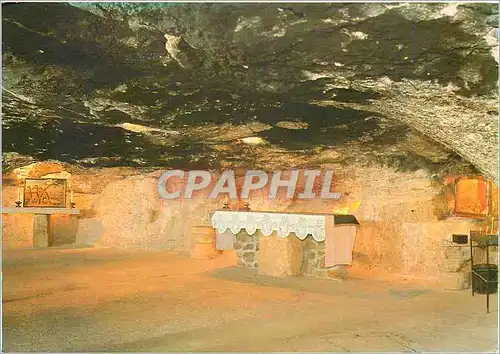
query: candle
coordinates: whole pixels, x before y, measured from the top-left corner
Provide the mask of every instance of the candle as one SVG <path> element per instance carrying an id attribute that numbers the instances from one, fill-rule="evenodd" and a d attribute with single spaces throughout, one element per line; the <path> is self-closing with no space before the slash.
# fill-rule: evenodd
<path id="1" fill-rule="evenodd" d="M 22 190 L 21 186 L 18 186 L 17 193 L 18 191 L 17 196 L 17 201 L 21 201 Z"/>
<path id="2" fill-rule="evenodd" d="M 75 201 L 73 200 L 74 196 L 73 191 L 70 191 L 70 202 L 72 203 Z"/>

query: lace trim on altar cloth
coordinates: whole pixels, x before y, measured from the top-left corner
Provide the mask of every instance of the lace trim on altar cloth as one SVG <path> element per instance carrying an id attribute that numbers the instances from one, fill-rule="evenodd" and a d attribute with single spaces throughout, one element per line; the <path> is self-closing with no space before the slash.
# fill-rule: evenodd
<path id="1" fill-rule="evenodd" d="M 298 238 L 303 240 L 310 234 L 316 242 L 321 242 L 325 240 L 325 215 L 282 214 L 278 213 L 245 212 L 223 211 L 216 211 L 212 217 L 212 226 L 222 233 L 228 229 L 235 235 L 244 228 L 249 235 L 253 235 L 258 229 L 266 236 L 270 236 L 275 230 L 279 237 L 286 237 L 294 232 Z"/>

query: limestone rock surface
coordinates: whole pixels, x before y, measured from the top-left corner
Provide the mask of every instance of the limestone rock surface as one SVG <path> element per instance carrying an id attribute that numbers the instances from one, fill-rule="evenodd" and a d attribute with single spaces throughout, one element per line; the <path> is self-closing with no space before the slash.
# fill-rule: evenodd
<path id="1" fill-rule="evenodd" d="M 169 167 L 218 169 L 250 166 L 269 169 L 303 166 L 320 167 L 325 163 L 347 164 L 357 161 L 367 164 L 390 165 L 401 170 L 427 169 L 434 173 L 463 163 L 496 181 L 498 166 L 498 37 L 498 7 L 494 4 L 335 3 L 329 4 L 81 3 L 11 3 L 3 5 L 3 140 L 4 168 L 15 168 L 31 162 L 52 159 L 88 167 L 98 166 Z M 259 139 L 264 144 L 246 144 L 247 139 Z"/>

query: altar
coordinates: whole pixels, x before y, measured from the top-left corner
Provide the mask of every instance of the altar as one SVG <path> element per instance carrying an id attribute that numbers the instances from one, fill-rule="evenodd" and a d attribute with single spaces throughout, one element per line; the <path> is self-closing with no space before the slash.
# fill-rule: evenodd
<path id="1" fill-rule="evenodd" d="M 234 250 L 237 257 L 237 266 L 258 269 L 259 274 L 275 276 L 302 275 L 331 278 L 345 278 L 345 266 L 352 264 L 352 254 L 358 222 L 354 215 L 342 215 L 314 213 L 291 213 L 244 211 L 216 211 L 212 217 L 212 225 L 216 231 L 216 249 L 221 250 Z"/>
<path id="2" fill-rule="evenodd" d="M 33 214 L 33 248 L 45 248 L 50 246 L 51 240 L 51 215 L 57 214 L 68 215 L 74 215 L 75 217 L 81 212 L 77 209 L 71 208 L 33 207 L 2 207 L 2 214 Z"/>

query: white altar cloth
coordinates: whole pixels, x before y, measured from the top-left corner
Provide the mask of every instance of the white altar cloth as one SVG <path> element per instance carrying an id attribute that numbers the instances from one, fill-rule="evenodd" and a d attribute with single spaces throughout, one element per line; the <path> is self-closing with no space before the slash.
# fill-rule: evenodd
<path id="1" fill-rule="evenodd" d="M 334 230 L 327 230 L 327 225 L 334 226 L 334 215 L 322 214 L 301 214 L 262 212 L 216 211 L 212 217 L 212 226 L 217 229 L 219 233 L 223 233 L 228 229 L 235 235 L 244 228 L 249 235 L 253 235 L 258 229 L 266 236 L 270 236 L 275 230 L 279 237 L 286 237 L 294 232 L 298 238 L 303 240 L 310 234 L 316 242 L 324 242 L 326 234 Z"/>

